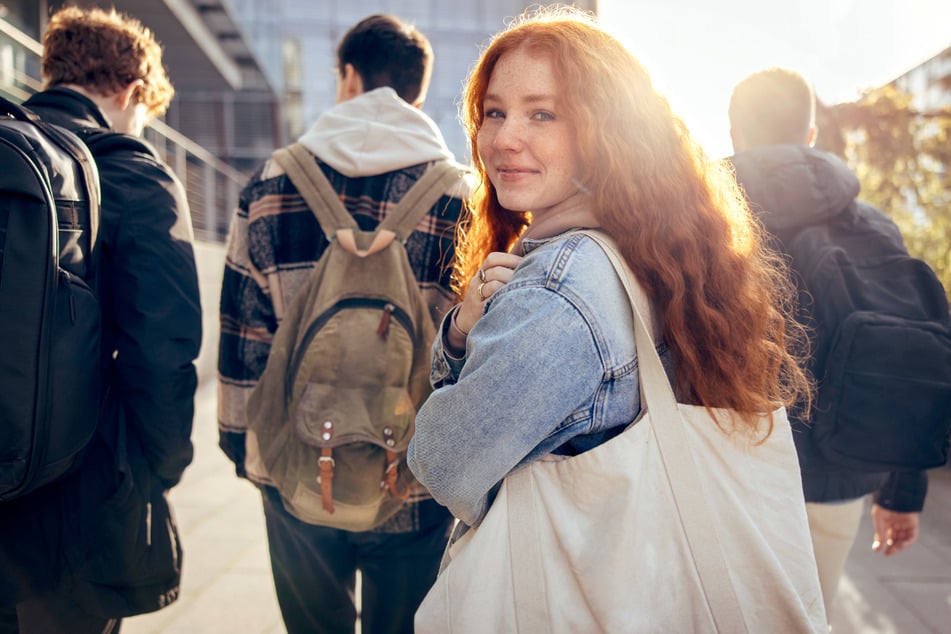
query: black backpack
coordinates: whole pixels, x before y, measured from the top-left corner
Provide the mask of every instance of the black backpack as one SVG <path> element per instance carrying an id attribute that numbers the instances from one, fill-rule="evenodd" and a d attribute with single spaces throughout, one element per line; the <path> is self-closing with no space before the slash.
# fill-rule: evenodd
<path id="1" fill-rule="evenodd" d="M 817 403 L 810 419 L 814 441 L 826 459 L 855 471 L 874 472 L 929 469 L 946 463 L 951 427 L 951 327 L 945 291 L 930 266 L 908 254 L 896 226 L 879 211 L 863 203 L 853 202 L 850 208 L 827 223 L 805 227 L 780 238 L 799 279 L 801 311 L 811 330 L 813 349 L 810 367 L 817 382 Z"/>
<path id="2" fill-rule="evenodd" d="M 86 145 L 72 132 L 42 121 L 27 109 L 0 97 L 0 231 L 0 501 L 14 500 L 73 471 L 97 426 L 102 384 L 101 357 L 101 314 L 95 288 L 99 210 L 99 182 L 94 160 Z"/>

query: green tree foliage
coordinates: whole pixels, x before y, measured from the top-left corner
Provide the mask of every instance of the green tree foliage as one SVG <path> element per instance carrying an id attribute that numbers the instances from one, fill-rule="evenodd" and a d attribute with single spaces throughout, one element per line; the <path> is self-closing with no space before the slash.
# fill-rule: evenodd
<path id="1" fill-rule="evenodd" d="M 901 230 L 910 253 L 930 263 L 951 297 L 951 107 L 928 113 L 915 111 L 911 96 L 900 92 L 891 85 L 867 92 L 858 101 L 829 106 L 820 105 L 817 111 L 818 147 L 834 153 L 845 159 L 861 180 L 861 198 L 880 208 L 894 220 Z"/>

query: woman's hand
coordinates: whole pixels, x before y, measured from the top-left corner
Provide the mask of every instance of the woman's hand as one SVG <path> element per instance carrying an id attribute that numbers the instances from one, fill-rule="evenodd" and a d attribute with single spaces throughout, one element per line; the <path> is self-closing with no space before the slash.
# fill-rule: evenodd
<path id="1" fill-rule="evenodd" d="M 466 336 L 483 314 L 484 305 L 491 295 L 507 283 L 511 278 L 515 269 L 523 258 L 513 254 L 501 252 L 493 252 L 488 255 L 475 276 L 470 280 L 462 303 L 455 310 L 452 326 L 449 330 L 449 342 L 454 349 L 464 349 Z"/>

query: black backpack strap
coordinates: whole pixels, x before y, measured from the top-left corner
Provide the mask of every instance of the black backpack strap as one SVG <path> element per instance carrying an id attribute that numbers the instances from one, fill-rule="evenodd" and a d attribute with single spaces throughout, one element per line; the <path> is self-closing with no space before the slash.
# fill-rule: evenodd
<path id="1" fill-rule="evenodd" d="M 26 107 L 0 96 L 0 111 L 14 119 L 31 123 L 35 123 L 39 122 L 39 116 Z"/>
<path id="2" fill-rule="evenodd" d="M 389 213 L 380 225 L 377 230 L 389 230 L 396 234 L 401 241 L 405 241 L 433 205 L 449 190 L 450 186 L 462 178 L 464 172 L 458 167 L 447 161 L 441 161 L 431 165 L 402 198 L 395 209 Z"/>
<path id="3" fill-rule="evenodd" d="M 287 147 L 275 151 L 272 155 L 273 160 L 283 169 L 317 219 L 320 226 L 328 240 L 334 240 L 338 229 L 350 229 L 358 232 L 359 227 L 316 162 L 314 157 L 301 143 L 294 143 Z"/>
<path id="4" fill-rule="evenodd" d="M 81 144 L 76 135 L 65 129 L 41 120 L 38 115 L 26 107 L 0 97 L 0 108 L 15 119 L 35 125 L 40 130 L 61 149 L 74 158 L 82 170 L 87 191 L 86 193 L 90 204 L 90 251 L 94 251 L 98 236 L 99 227 L 100 189 L 98 169 L 89 150 Z"/>

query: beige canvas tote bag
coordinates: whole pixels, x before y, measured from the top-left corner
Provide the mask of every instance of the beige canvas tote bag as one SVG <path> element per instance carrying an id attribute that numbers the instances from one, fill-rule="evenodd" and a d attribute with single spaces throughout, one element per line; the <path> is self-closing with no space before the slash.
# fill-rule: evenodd
<path id="1" fill-rule="evenodd" d="M 587 231 L 608 253 L 627 289 L 633 307 L 644 413 L 624 433 L 587 452 L 571 458 L 547 457 L 507 475 L 483 522 L 449 545 L 440 575 L 416 614 L 417 633 L 504 633 L 675 632 L 828 632 L 806 517 L 798 461 L 784 408 L 773 411 L 773 433 L 760 445 L 742 434 L 724 434 L 706 409 L 677 403 L 642 315 L 648 315 L 647 300 L 613 245 L 603 234 Z M 730 411 L 717 411 L 721 423 L 730 421 Z"/>

